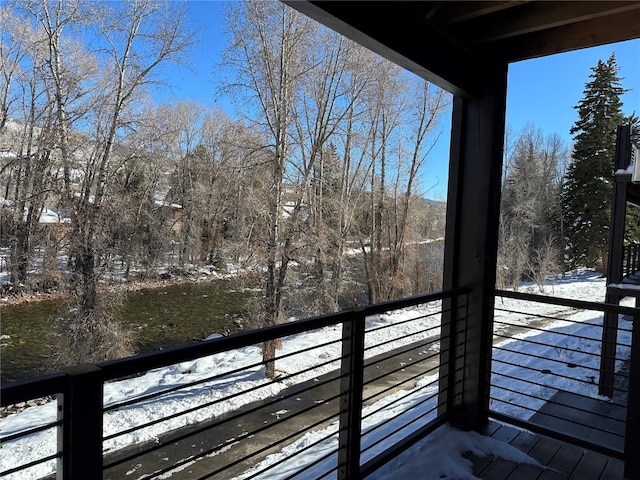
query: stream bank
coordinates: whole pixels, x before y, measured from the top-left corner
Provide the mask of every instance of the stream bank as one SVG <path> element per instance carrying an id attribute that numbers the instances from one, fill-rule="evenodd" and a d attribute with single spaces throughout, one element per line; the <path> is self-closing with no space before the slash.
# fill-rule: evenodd
<path id="1" fill-rule="evenodd" d="M 236 280 L 214 280 L 206 282 L 174 282 L 153 288 L 140 287 L 125 293 L 119 320 L 127 327 L 136 332 L 136 341 L 139 353 L 147 352 L 180 344 L 199 341 L 213 333 L 229 334 L 241 330 L 246 306 L 249 299 L 258 294 L 260 290 L 244 288 L 244 283 Z M 50 361 L 51 349 L 58 319 L 64 314 L 65 296 L 53 294 L 49 298 L 39 295 L 22 302 L 4 302 L 0 307 L 0 378 L 2 382 L 11 381 L 51 372 L 53 368 Z"/>

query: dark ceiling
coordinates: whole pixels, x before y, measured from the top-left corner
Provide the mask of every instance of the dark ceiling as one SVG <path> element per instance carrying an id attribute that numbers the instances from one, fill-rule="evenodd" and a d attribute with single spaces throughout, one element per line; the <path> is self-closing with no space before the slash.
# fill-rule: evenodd
<path id="1" fill-rule="evenodd" d="M 640 38 L 640 1 L 374 1 L 333 1 L 283 0 L 288 4 L 322 23 L 455 94 L 473 95 L 482 72 L 495 63 L 511 62 L 636 38 Z"/>

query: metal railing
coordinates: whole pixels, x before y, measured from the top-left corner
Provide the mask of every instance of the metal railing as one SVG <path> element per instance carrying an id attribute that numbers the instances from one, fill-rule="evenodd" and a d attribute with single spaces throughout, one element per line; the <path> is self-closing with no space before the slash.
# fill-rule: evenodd
<path id="1" fill-rule="evenodd" d="M 623 278 L 631 276 L 640 271 L 640 244 L 630 244 L 623 247 L 623 261 L 622 274 Z"/>
<path id="2" fill-rule="evenodd" d="M 136 477 L 155 478 L 188 468 L 193 478 L 253 478 L 274 469 L 288 469 L 292 477 L 352 479 L 363 478 L 447 421 L 446 406 L 438 404 L 438 391 L 450 382 L 442 378 L 440 324 L 443 300 L 464 294 L 459 290 L 417 296 L 340 313 L 293 322 L 119 360 L 72 368 L 61 373 L 3 385 L 1 393 L 2 408 L 49 395 L 55 399 L 54 417 L 34 427 L 2 436 L 3 449 L 10 449 L 14 442 L 28 441 L 44 430 L 54 433 L 50 453 L 39 458 L 24 458 L 24 463 L 1 472 L 2 478 L 19 478 L 38 466 L 54 463 L 55 477 L 64 479 L 97 478 L 122 478 L 134 472 Z M 267 341 L 281 342 L 275 362 L 289 366 L 272 380 L 265 378 L 260 348 Z M 162 368 L 164 386 L 135 392 L 148 375 L 157 375 Z M 402 311 L 393 322 L 380 322 L 381 315 Z M 308 344 L 287 340 L 316 334 Z M 222 368 L 216 362 L 228 355 L 237 355 Z M 233 390 L 217 388 L 220 384 L 233 385 Z"/>
<path id="3" fill-rule="evenodd" d="M 632 399 L 638 399 L 638 386 L 629 382 L 629 370 L 638 369 L 639 353 L 631 341 L 640 321 L 640 309 L 516 292 L 497 291 L 495 309 L 490 414 L 495 419 L 624 460 L 632 466 L 640 436 L 633 426 L 638 424 L 637 408 L 628 408 Z M 613 372 L 603 372 L 601 360 L 603 318 L 605 311 L 619 316 Z M 615 379 L 612 398 L 606 398 L 598 394 L 599 377 L 604 374 L 612 374 Z"/>

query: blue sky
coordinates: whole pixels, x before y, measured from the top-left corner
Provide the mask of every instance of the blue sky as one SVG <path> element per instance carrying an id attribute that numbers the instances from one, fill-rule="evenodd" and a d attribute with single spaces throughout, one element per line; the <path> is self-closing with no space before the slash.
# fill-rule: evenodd
<path id="1" fill-rule="evenodd" d="M 585 83 L 589 81 L 590 70 L 600 60 L 606 60 L 615 52 L 623 87 L 630 90 L 623 98 L 625 114 L 640 113 L 640 40 L 625 42 L 571 52 L 512 64 L 509 69 L 509 84 L 507 102 L 507 123 L 514 132 L 521 130 L 527 123 L 531 123 L 546 134 L 557 133 L 569 143 L 571 142 L 570 129 L 578 117 L 574 107 L 582 97 Z M 176 98 L 189 98 L 227 109 L 230 104 L 222 99 L 215 99 L 214 69 L 221 62 L 220 54 L 226 45 L 221 12 L 224 1 L 199 1 L 189 0 L 187 4 L 190 22 L 198 29 L 201 41 L 192 53 L 192 71 L 181 70 L 174 73 L 171 80 L 172 88 L 170 96 Z M 424 188 L 432 198 L 445 198 L 446 192 L 450 119 L 448 115 L 442 122 L 443 133 L 428 165 L 425 177 Z"/>

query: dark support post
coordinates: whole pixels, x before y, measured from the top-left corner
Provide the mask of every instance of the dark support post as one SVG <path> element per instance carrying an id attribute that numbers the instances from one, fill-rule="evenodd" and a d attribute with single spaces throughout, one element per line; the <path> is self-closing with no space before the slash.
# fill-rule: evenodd
<path id="1" fill-rule="evenodd" d="M 356 480 L 360 478 L 360 447 L 363 389 L 365 319 L 362 311 L 355 310 L 351 320 L 343 323 L 342 356 L 340 387 L 339 445 L 338 456 L 338 480 Z"/>
<path id="2" fill-rule="evenodd" d="M 465 287 L 469 289 L 466 309 L 455 300 L 443 317 L 441 349 L 447 352 L 448 358 L 443 358 L 446 368 L 441 369 L 439 404 L 450 414 L 452 423 L 464 428 L 480 430 L 487 422 L 489 401 L 494 297 L 496 270 L 507 81 L 507 65 L 486 65 L 484 72 L 478 72 L 478 84 L 482 85 L 480 95 L 475 98 L 455 97 L 453 106 L 446 235 L 443 289 Z M 461 380 L 456 386 L 457 391 L 449 391 L 451 375 L 443 379 L 448 372 L 460 372 Z M 464 352 L 463 356 L 456 355 L 459 350 Z M 461 318 L 461 312 L 465 312 L 465 318 Z"/>
<path id="3" fill-rule="evenodd" d="M 610 229 L 609 248 L 609 259 L 606 272 L 607 278 L 607 283 L 617 283 L 621 281 L 623 276 L 624 238 L 626 211 L 627 189 L 627 185 L 630 181 L 629 174 L 614 174 L 613 200 L 612 217 Z M 630 146 L 631 134 L 630 126 L 620 126 L 617 130 L 615 161 L 614 165 L 616 171 L 628 169 L 631 159 L 631 150 Z"/>
<path id="4" fill-rule="evenodd" d="M 621 282 L 623 277 L 624 236 L 626 213 L 627 185 L 629 180 L 628 175 L 615 175 L 613 194 L 612 222 L 610 227 L 609 250 L 609 259 L 607 267 L 607 285 Z M 605 312 L 603 319 L 602 344 L 600 363 L 599 394 L 612 398 L 615 372 L 615 360 L 618 326 L 618 314 L 613 312 Z M 623 126 L 617 128 L 617 134 L 615 164 L 616 171 L 626 169 L 630 162 L 630 126 Z M 619 304 L 620 295 L 607 288 L 605 303 Z"/>
<path id="5" fill-rule="evenodd" d="M 634 380 L 640 375 L 640 312 L 633 317 L 631 349 L 629 373 L 629 386 L 627 404 L 627 414 L 625 428 L 625 437 L 624 458 L 625 462 L 624 475 L 625 479 L 640 480 L 640 382 Z"/>
<path id="6" fill-rule="evenodd" d="M 58 416 L 62 423 L 58 430 L 58 444 L 62 449 L 62 456 L 58 461 L 57 478 L 66 480 L 79 479 L 102 479 L 103 400 L 103 387 L 102 372 L 100 368 L 94 365 L 80 365 L 63 371 L 67 376 L 67 387 L 64 394 L 58 396 Z"/>
<path id="7" fill-rule="evenodd" d="M 600 360 L 599 393 L 600 395 L 612 398 L 615 378 L 615 364 L 618 328 L 618 313 L 606 311 L 603 315 L 602 343 Z M 619 304 L 620 298 L 616 295 L 608 292 L 605 297 L 605 302 L 611 304 Z"/>
<path id="8" fill-rule="evenodd" d="M 623 251 L 623 257 L 624 261 L 623 263 L 625 266 L 622 273 L 623 277 L 629 275 L 631 270 L 631 264 L 632 258 L 631 254 L 633 250 L 629 249 L 630 248 L 625 248 Z M 614 194 L 614 199 L 615 197 L 615 192 Z"/>

